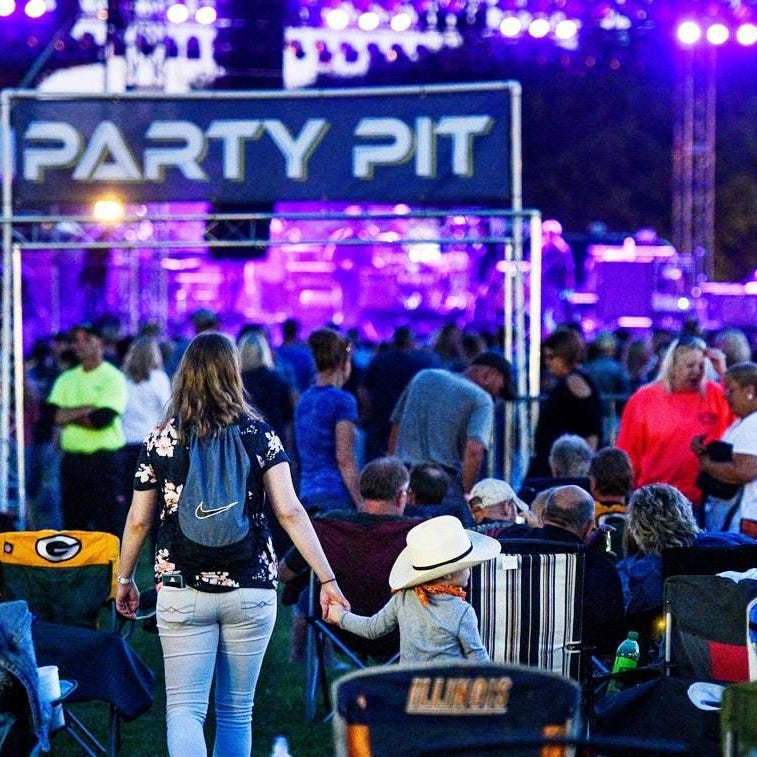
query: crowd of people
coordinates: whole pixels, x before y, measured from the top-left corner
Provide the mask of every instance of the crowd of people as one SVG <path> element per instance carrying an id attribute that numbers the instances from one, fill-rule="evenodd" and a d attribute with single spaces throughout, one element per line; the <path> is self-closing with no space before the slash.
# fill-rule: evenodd
<path id="1" fill-rule="evenodd" d="M 248 754 L 254 683 L 276 617 L 276 577 L 287 582 L 286 600 L 302 616 L 307 610 L 302 578 L 312 570 L 319 582 L 322 617 L 347 633 L 375 636 L 400 628 L 402 659 L 418 661 L 440 656 L 486 657 L 463 597 L 470 566 L 493 557 L 493 540 L 533 538 L 584 545 L 587 554 L 583 616 L 584 638 L 601 653 L 610 655 L 636 615 L 657 609 L 662 603 L 661 553 L 666 547 L 752 543 L 757 531 L 757 369 L 746 335 L 733 329 L 702 335 L 692 323 L 680 334 L 662 331 L 638 336 L 622 331 L 598 333 L 589 343 L 574 323 L 557 327 L 543 342 L 543 391 L 530 464 L 522 480 L 505 481 L 492 443 L 504 403 L 515 400 L 516 370 L 500 351 L 498 335 L 475 333 L 450 324 L 426 345 L 419 345 L 411 328 L 400 326 L 386 344 L 372 345 L 331 325 L 301 338 L 296 320 L 285 321 L 279 346 L 267 325 L 250 324 L 232 338 L 209 310 L 194 316 L 195 337 L 169 341 L 150 328 L 127 340 L 87 322 L 34 347 L 27 360 L 27 462 L 30 502 L 28 527 L 103 530 L 123 536 L 117 607 L 128 616 L 140 602 L 133 575 L 144 544 L 154 545 L 158 627 L 166 663 L 169 751 L 188 755 L 205 718 L 214 670 L 216 677 L 217 750 Z M 190 461 L 219 455 L 220 439 L 234 430 L 246 463 L 238 469 L 246 494 L 223 506 L 199 500 L 197 518 L 216 517 L 242 499 L 249 528 L 238 541 L 209 551 L 186 538 L 179 503 L 190 489 Z M 294 623 L 292 659 L 301 656 L 302 623 Z M 433 567 L 412 572 L 421 556 Z M 472 549 L 468 559 L 456 547 Z"/>

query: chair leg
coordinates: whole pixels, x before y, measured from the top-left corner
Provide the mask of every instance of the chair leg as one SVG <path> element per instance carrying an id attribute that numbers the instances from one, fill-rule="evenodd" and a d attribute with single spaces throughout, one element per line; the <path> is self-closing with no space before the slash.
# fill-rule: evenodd
<path id="1" fill-rule="evenodd" d="M 107 751 L 108 757 L 116 757 L 120 747 L 120 730 L 121 720 L 118 711 L 115 706 L 111 705 L 110 708 L 110 725 L 108 737 L 108 747 Z"/>
<path id="2" fill-rule="evenodd" d="M 314 720 L 317 706 L 317 683 L 319 679 L 318 662 L 315 646 L 315 631 L 312 626 L 308 625 L 306 641 L 306 675 L 305 698 L 305 714 L 308 721 Z"/>
<path id="3" fill-rule="evenodd" d="M 88 757 L 96 757 L 101 754 L 108 754 L 108 750 L 104 747 L 91 731 L 68 709 L 64 709 L 65 725 L 63 730 L 70 735 Z"/>
<path id="4" fill-rule="evenodd" d="M 331 701 L 328 678 L 326 661 L 327 657 L 327 640 L 322 637 L 317 640 L 318 654 L 320 662 L 319 668 L 320 672 L 319 676 L 322 695 L 327 714 L 331 712 Z"/>

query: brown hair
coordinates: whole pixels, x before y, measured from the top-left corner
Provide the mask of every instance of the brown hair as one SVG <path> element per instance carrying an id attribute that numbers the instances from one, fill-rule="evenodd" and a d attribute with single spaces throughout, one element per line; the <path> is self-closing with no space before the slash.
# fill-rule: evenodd
<path id="1" fill-rule="evenodd" d="M 131 342 L 123 361 L 123 371 L 134 383 L 140 383 L 148 380 L 151 371 L 162 367 L 162 356 L 157 341 L 150 337 L 143 336 L 135 339 Z"/>
<path id="2" fill-rule="evenodd" d="M 333 370 L 341 367 L 345 363 L 351 348 L 349 342 L 333 329 L 323 328 L 313 332 L 308 339 L 308 344 L 313 354 L 318 372 Z"/>
<path id="3" fill-rule="evenodd" d="M 544 350 L 550 350 L 557 357 L 561 358 L 566 364 L 572 368 L 581 363 L 584 358 L 585 344 L 582 338 L 575 329 L 567 327 L 560 327 L 546 338 L 543 345 Z"/>
<path id="4" fill-rule="evenodd" d="M 600 495 L 628 497 L 633 488 L 633 470 L 629 456 L 623 449 L 607 447 L 600 450 L 592 458 L 589 468 L 589 475 L 594 479 L 596 490 Z"/>
<path id="5" fill-rule="evenodd" d="M 241 377 L 239 351 L 227 336 L 217 332 L 202 332 L 191 341 L 183 356 L 173 380 L 173 389 L 166 418 L 166 423 L 175 417 L 181 438 L 185 441 L 188 430 L 194 431 L 200 439 L 206 439 L 226 427 L 237 423 L 242 416 L 249 416 L 260 419 L 260 414 L 246 401 Z"/>

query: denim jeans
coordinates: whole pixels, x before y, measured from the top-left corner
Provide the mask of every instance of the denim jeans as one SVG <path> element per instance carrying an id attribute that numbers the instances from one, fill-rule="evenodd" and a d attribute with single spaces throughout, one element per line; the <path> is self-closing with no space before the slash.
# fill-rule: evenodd
<path id="1" fill-rule="evenodd" d="M 216 679 L 215 692 L 216 734 L 213 754 L 217 757 L 250 755 L 252 750 L 252 712 L 255 688 L 265 652 L 273 630 L 277 612 L 276 593 L 274 589 L 238 589 L 223 593 L 200 592 L 190 588 L 163 587 L 157 594 L 157 621 L 164 658 L 167 707 L 167 737 L 169 754 L 175 757 L 207 756 L 203 730 L 214 671 Z"/>

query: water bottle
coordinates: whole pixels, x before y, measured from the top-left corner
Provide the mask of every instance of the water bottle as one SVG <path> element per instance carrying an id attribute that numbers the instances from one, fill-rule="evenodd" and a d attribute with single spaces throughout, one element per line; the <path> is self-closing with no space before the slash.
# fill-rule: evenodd
<path id="1" fill-rule="evenodd" d="M 637 668 L 640 656 L 640 649 L 638 641 L 639 633 L 635 631 L 629 631 L 626 639 L 618 647 L 612 669 L 612 674 L 632 670 Z M 619 691 L 622 687 L 621 682 L 616 679 L 611 679 L 607 689 L 610 693 Z"/>
<path id="2" fill-rule="evenodd" d="M 271 757 L 291 757 L 287 738 L 283 735 L 277 735 L 274 739 L 271 752 Z"/>

